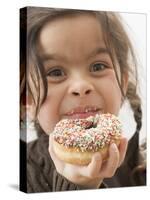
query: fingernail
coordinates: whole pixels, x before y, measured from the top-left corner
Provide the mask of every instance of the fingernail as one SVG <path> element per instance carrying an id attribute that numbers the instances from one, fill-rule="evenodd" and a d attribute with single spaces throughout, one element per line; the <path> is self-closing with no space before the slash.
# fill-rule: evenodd
<path id="1" fill-rule="evenodd" d="M 117 146 L 115 145 L 117 144 L 113 143 L 111 144 L 112 148 L 115 148 Z"/>
<path id="2" fill-rule="evenodd" d="M 116 151 L 117 149 L 117 147 L 115 143 L 112 143 L 111 146 L 112 149 Z"/>
<path id="3" fill-rule="evenodd" d="M 101 157 L 100 153 L 96 153 L 94 156 L 95 160 L 99 161 L 100 159 L 101 161 Z"/>

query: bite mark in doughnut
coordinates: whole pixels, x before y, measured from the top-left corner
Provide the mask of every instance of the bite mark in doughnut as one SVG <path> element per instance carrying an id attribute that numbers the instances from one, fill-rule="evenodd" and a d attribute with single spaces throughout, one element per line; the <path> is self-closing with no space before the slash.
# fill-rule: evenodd
<path id="1" fill-rule="evenodd" d="M 102 156 L 103 161 L 107 159 L 108 155 L 108 149 L 111 143 L 116 143 L 118 147 L 120 142 L 122 130 L 122 125 L 118 118 L 114 115 L 108 113 L 106 114 L 102 114 L 94 116 L 91 116 L 85 119 L 64 119 L 57 123 L 55 128 L 52 134 L 54 139 L 53 145 L 54 151 L 58 158 L 62 160 L 71 164 L 82 165 L 86 165 L 90 163 L 94 152 L 100 152 Z"/>

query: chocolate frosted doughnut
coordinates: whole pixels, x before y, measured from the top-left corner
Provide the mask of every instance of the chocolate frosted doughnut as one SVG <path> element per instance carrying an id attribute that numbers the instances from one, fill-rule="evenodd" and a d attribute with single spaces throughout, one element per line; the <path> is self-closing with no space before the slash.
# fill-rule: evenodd
<path id="1" fill-rule="evenodd" d="M 107 113 L 109 114 L 102 114 L 94 116 L 91 116 L 85 119 L 64 119 L 57 123 L 55 128 L 53 132 L 54 141 L 53 145 L 54 151 L 58 158 L 66 162 L 73 164 L 81 165 L 85 165 L 89 164 L 92 158 L 93 153 L 97 152 L 101 152 L 101 154 L 103 158 L 103 160 L 106 160 L 108 156 L 108 149 L 109 145 L 113 142 L 117 144 L 117 146 L 119 145 L 122 131 L 122 127 L 120 122 L 118 118 L 114 115 Z"/>

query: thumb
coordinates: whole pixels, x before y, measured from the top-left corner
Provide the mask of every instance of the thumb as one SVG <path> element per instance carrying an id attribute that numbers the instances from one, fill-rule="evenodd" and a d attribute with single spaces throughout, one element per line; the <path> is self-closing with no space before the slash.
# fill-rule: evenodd
<path id="1" fill-rule="evenodd" d="M 53 144 L 54 146 L 54 141 L 53 134 L 50 134 L 49 139 L 49 148 L 48 149 L 51 157 L 54 163 L 57 170 L 58 172 L 60 168 L 61 169 L 62 168 L 64 164 L 63 165 L 63 161 L 60 160 L 57 156 L 54 151 Z"/>

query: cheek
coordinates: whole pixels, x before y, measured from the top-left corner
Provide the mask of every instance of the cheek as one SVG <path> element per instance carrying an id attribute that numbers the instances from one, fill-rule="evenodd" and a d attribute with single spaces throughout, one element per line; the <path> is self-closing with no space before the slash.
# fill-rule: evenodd
<path id="1" fill-rule="evenodd" d="M 45 133 L 49 134 L 48 133 L 52 132 L 58 120 L 58 115 L 56 110 L 57 108 L 54 103 L 53 104 L 52 98 L 47 98 L 43 104 L 40 109 L 40 111 L 38 115 L 38 120 L 40 125 L 45 132 Z"/>
<path id="2" fill-rule="evenodd" d="M 59 115 L 60 110 L 60 106 L 63 94 L 62 89 L 60 91 L 59 88 L 52 87 L 48 87 L 51 88 L 48 91 L 47 97 L 43 104 L 42 105 L 40 109 L 40 111 L 38 115 L 38 120 L 40 124 L 40 125 L 45 132 L 48 133 L 52 132 L 56 124 L 60 119 L 60 113 Z"/>
<path id="3" fill-rule="evenodd" d="M 104 78 L 101 83 L 101 88 L 100 92 L 102 93 L 105 104 L 105 112 L 109 112 L 113 114 L 118 115 L 118 113 L 120 109 L 121 105 L 121 101 L 122 97 L 121 91 L 116 78 L 114 73 L 111 73 L 111 74 L 106 77 L 108 78 Z"/>

